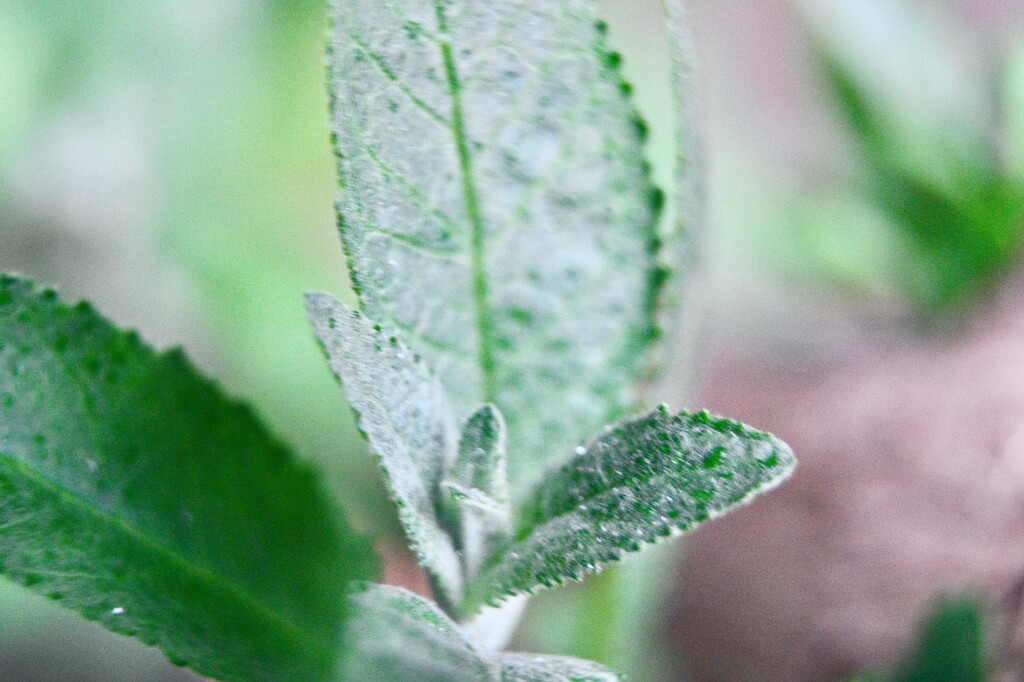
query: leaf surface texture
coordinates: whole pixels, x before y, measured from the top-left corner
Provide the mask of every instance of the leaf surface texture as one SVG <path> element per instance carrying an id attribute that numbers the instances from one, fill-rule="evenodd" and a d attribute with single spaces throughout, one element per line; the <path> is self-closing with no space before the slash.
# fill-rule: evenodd
<path id="1" fill-rule="evenodd" d="M 617 58 L 605 49 L 592 0 L 478 2 L 469 0 L 335 0 L 330 58 L 333 122 L 342 188 L 338 204 L 352 276 L 367 316 L 406 338 L 441 378 L 460 420 L 482 403 L 496 403 L 508 422 L 512 495 L 519 498 L 550 461 L 604 425 L 626 414 L 634 402 L 633 389 L 654 333 L 653 310 L 659 270 L 655 261 L 655 224 L 658 202 L 641 152 L 642 131 L 617 71 Z"/>
<path id="2" fill-rule="evenodd" d="M 498 666 L 467 638 L 455 623 L 431 602 L 402 588 L 366 584 L 354 591 L 351 599 L 353 610 L 346 637 L 346 653 L 338 678 L 339 682 L 355 681 L 366 682 L 499 682 Z"/>
<path id="3" fill-rule="evenodd" d="M 489 654 L 470 641 L 456 623 L 429 601 L 405 589 L 391 586 L 364 584 L 354 589 L 351 598 L 352 614 L 347 631 L 345 657 L 338 677 L 339 681 L 358 680 L 362 682 L 616 682 L 622 678 L 596 663 L 565 657 L 522 654 Z"/>
<path id="4" fill-rule="evenodd" d="M 790 448 L 772 436 L 706 413 L 671 415 L 663 406 L 648 415 L 617 424 L 577 450 L 574 458 L 544 478 L 520 513 L 517 539 L 495 564 L 486 569 L 471 589 L 471 603 L 492 603 L 505 596 L 526 593 L 580 579 L 625 556 L 675 533 L 686 531 L 741 504 L 784 479 L 796 464 Z"/>
<path id="5" fill-rule="evenodd" d="M 501 657 L 502 669 L 502 682 L 618 682 L 624 678 L 604 667 L 592 662 L 567 657 L 547 656 L 540 656 L 528 654 L 507 654 Z"/>
<path id="6" fill-rule="evenodd" d="M 455 443 L 454 428 L 442 387 L 425 365 L 404 343 L 326 294 L 308 294 L 307 307 L 315 332 L 327 355 L 331 369 L 341 381 L 346 398 L 358 415 L 358 423 L 380 463 L 412 548 L 449 603 L 459 603 L 462 591 L 462 569 L 456 549 L 438 516 L 438 490 L 450 443 Z"/>

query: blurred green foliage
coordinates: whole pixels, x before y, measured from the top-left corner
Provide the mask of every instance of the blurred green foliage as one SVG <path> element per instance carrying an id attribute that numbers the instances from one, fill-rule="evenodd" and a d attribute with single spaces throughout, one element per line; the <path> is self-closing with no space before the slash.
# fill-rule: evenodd
<path id="1" fill-rule="evenodd" d="M 1024 88 L 1007 52 L 999 51 L 991 63 L 973 64 L 957 38 L 950 18 L 902 0 L 841 0 L 828 4 L 802 2 L 827 86 L 854 141 L 855 172 L 840 182 L 853 188 L 833 187 L 826 209 L 817 208 L 817 218 L 857 227 L 839 233 L 892 231 L 892 237 L 876 239 L 861 267 L 869 273 L 876 257 L 895 247 L 897 257 L 881 275 L 890 289 L 901 292 L 925 319 L 937 324 L 961 318 L 1017 266 L 1024 241 L 1024 183 L 1016 165 L 1024 150 L 1012 131 L 1019 123 L 1020 112 L 1014 110 Z M 835 263 L 842 248 L 835 245 L 830 254 L 810 240 L 807 245 Z M 816 234 L 828 234 L 823 225 L 817 225 Z"/>
<path id="2" fill-rule="evenodd" d="M 890 673 L 859 676 L 855 682 L 985 682 L 990 672 L 986 647 L 988 634 L 984 601 L 972 595 L 958 595 L 939 598 L 923 621 L 911 649 Z"/>

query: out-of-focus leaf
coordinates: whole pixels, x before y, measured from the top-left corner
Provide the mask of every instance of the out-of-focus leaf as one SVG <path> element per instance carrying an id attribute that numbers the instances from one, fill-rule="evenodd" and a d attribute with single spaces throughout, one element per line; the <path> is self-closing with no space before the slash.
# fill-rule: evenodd
<path id="1" fill-rule="evenodd" d="M 467 638 L 460 627 L 431 602 L 402 588 L 379 585 L 363 584 L 354 589 L 351 596 L 352 612 L 346 633 L 345 655 L 337 677 L 338 681 L 383 682 L 616 682 L 622 678 L 598 664 L 572 658 L 523 654 L 499 654 L 495 657 L 484 651 Z"/>
<path id="2" fill-rule="evenodd" d="M 674 191 L 668 195 L 667 207 L 674 212 L 672 224 L 665 236 L 661 259 L 669 276 L 662 297 L 659 323 L 666 331 L 662 350 L 666 355 L 657 359 L 664 372 L 658 385 L 659 398 L 686 403 L 694 389 L 699 363 L 697 337 L 701 330 L 703 279 L 702 255 L 705 220 L 706 175 L 703 130 L 700 124 L 695 51 L 685 3 L 674 0 L 660 0 L 667 25 L 672 68 L 674 159 Z"/>
<path id="3" fill-rule="evenodd" d="M 1005 131 L 1003 158 L 1010 175 L 1018 186 L 1024 188 L 1024 40 L 1009 51 L 1006 71 L 1002 86 L 1004 97 L 1003 112 Z"/>
<path id="4" fill-rule="evenodd" d="M 649 544 L 694 527 L 750 500 L 753 496 L 780 483 L 796 465 L 790 448 L 770 435 L 706 413 L 671 415 L 664 406 L 648 415 L 612 426 L 584 447 L 580 447 L 572 459 L 541 482 L 521 511 L 516 541 L 469 587 L 469 604 L 495 603 L 503 598 L 581 579 Z"/>
<path id="5" fill-rule="evenodd" d="M 623 678 L 609 669 L 591 662 L 573 658 L 550 656 L 540 656 L 528 654 L 508 654 L 501 657 L 502 682 L 620 682 Z"/>
<path id="6" fill-rule="evenodd" d="M 971 61 L 951 22 L 931 7 L 902 0 L 837 0 L 828 3 L 801 0 L 800 4 L 835 87 L 857 132 L 893 163 L 898 162 L 932 184 L 955 191 L 961 179 L 957 176 L 961 168 L 984 163 L 993 118 L 985 80 L 971 69 Z"/>
<path id="7" fill-rule="evenodd" d="M 981 181 L 973 196 L 963 199 L 950 195 L 918 178 L 890 168 L 876 168 L 871 183 L 872 196 L 891 221 L 913 241 L 929 275 L 920 288 L 911 292 L 921 303 L 938 315 L 954 314 L 995 285 L 1017 261 L 1024 238 L 1024 196 L 994 176 Z"/>
<path id="8" fill-rule="evenodd" d="M 356 588 L 351 595 L 352 613 L 346 632 L 345 651 L 337 678 L 339 682 L 500 682 L 498 665 L 466 637 L 458 626 L 431 602 L 402 588 L 365 584 Z"/>
<path id="9" fill-rule="evenodd" d="M 986 658 L 986 616 L 984 604 L 973 596 L 954 596 L 941 599 L 922 623 L 915 641 L 902 662 L 891 673 L 877 672 L 864 674 L 853 678 L 850 682 L 985 682 L 988 678 L 988 664 Z"/>
<path id="10" fill-rule="evenodd" d="M 563 0 L 543 6 L 524 1 L 456 3 L 427 0 L 336 0 L 333 4 L 332 73 L 333 120 L 342 184 L 339 206 L 352 275 L 368 317 L 405 336 L 442 379 L 460 419 L 484 402 L 498 405 L 508 422 L 512 496 L 519 499 L 547 465 L 601 426 L 628 413 L 654 332 L 653 310 L 661 271 L 656 262 L 656 222 L 660 197 L 651 186 L 641 148 L 643 135 L 617 69 L 618 57 L 606 50 L 592 0 Z"/>
<path id="11" fill-rule="evenodd" d="M 684 273 L 693 266 L 705 220 L 705 187 L 706 177 L 702 128 L 699 122 L 699 108 L 693 39 L 683 3 L 672 0 L 663 0 L 664 11 L 668 24 L 673 57 L 673 68 L 676 115 L 675 129 L 676 145 L 675 175 L 677 184 L 675 202 L 677 211 L 673 242 L 676 252 L 672 256 L 671 268 L 681 268 Z"/>
<path id="12" fill-rule="evenodd" d="M 871 199 L 855 189 L 845 188 L 827 196 L 820 192 L 800 199 L 790 198 L 784 220 L 779 220 L 775 232 L 789 248 L 780 251 L 775 267 L 791 271 L 814 283 L 826 283 L 832 291 L 847 294 L 855 300 L 869 300 L 891 308 L 904 309 L 911 303 L 911 292 L 925 290 L 929 285 L 931 273 L 911 238 L 902 231 L 895 230 L 883 210 Z"/>
<path id="13" fill-rule="evenodd" d="M 54 599 L 111 629 L 158 646 L 172 659 L 209 676 L 231 681 L 276 680 L 311 681 L 329 679 L 341 636 L 345 580 L 368 578 L 374 566 L 368 545 L 352 535 L 319 487 L 319 482 L 270 437 L 247 409 L 225 398 L 215 386 L 200 378 L 179 352 L 157 355 L 134 336 L 116 330 L 87 306 L 69 307 L 21 278 L 0 278 L 0 570 L 12 579 Z"/>
<path id="14" fill-rule="evenodd" d="M 455 441 L 452 420 L 441 385 L 420 359 L 405 344 L 326 294 L 308 294 L 307 309 L 317 337 L 325 350 L 332 370 L 341 381 L 347 399 L 358 415 L 359 425 L 381 465 L 411 546 L 450 604 L 459 604 L 462 593 L 461 563 L 452 540 L 438 518 L 437 491 L 446 461 L 449 444 Z"/>
<path id="15" fill-rule="evenodd" d="M 923 7 L 915 7 L 903 0 L 841 1 L 834 3 L 803 2 L 831 88 L 864 153 L 865 189 L 890 224 L 908 238 L 910 249 L 903 256 L 922 277 L 896 277 L 896 282 L 927 316 L 940 320 L 955 316 L 999 282 L 1019 258 L 1024 237 L 1024 194 L 1018 184 L 1005 177 L 992 147 L 994 115 L 988 103 L 986 77 L 970 73 L 968 57 L 958 48 L 951 29 Z"/>

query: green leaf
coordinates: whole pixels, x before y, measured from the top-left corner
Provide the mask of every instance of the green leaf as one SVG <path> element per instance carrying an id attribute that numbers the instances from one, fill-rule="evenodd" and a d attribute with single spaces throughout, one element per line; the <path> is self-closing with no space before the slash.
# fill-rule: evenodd
<path id="1" fill-rule="evenodd" d="M 502 673 L 502 682 L 618 682 L 624 678 L 608 669 L 591 662 L 565 657 L 539 656 L 528 654 L 506 654 L 501 657 Z"/>
<path id="2" fill-rule="evenodd" d="M 506 426 L 500 411 L 494 405 L 484 405 L 467 419 L 462 429 L 457 456 L 448 471 L 445 479 L 464 488 L 477 490 L 500 504 L 507 504 L 509 499 L 506 457 Z"/>
<path id="3" fill-rule="evenodd" d="M 781 482 L 794 468 L 795 460 L 788 446 L 771 436 L 729 420 L 717 418 L 706 413 L 670 415 L 663 406 L 648 415 L 610 427 L 586 446 L 577 449 L 575 458 L 545 478 L 522 511 L 517 541 L 472 585 L 470 604 L 493 603 L 505 597 L 581 579 L 628 554 L 722 514 Z"/>
<path id="4" fill-rule="evenodd" d="M 520 498 L 546 466 L 592 432 L 629 412 L 634 400 L 633 388 L 654 335 L 653 309 L 660 272 L 656 264 L 655 222 L 660 197 L 651 186 L 641 149 L 643 132 L 617 71 L 618 57 L 605 48 L 592 0 L 566 0 L 542 6 L 523 0 L 472 3 L 447 0 L 334 0 L 330 58 L 333 120 L 342 188 L 339 201 L 342 237 L 365 314 L 408 340 L 442 379 L 460 419 L 481 404 L 496 403 L 508 421 L 512 496 Z"/>
<path id="5" fill-rule="evenodd" d="M 353 608 L 346 635 L 346 653 L 337 677 L 338 681 L 381 682 L 496 682 L 500 679 L 497 666 L 475 645 L 467 639 L 458 626 L 432 603 L 402 588 L 366 584 L 358 587 L 351 596 Z"/>
<path id="6" fill-rule="evenodd" d="M 345 580 L 368 577 L 373 571 L 372 552 L 349 532 L 313 475 L 268 435 L 249 410 L 223 397 L 217 387 L 201 378 L 179 352 L 156 354 L 133 334 L 118 332 L 84 303 L 72 308 L 24 280 L 4 276 L 0 280 L 0 568 L 5 575 L 116 631 L 160 647 L 173 661 L 190 666 L 204 675 L 230 681 L 277 680 L 302 682 L 329 679 L 341 636 Z"/>
<path id="7" fill-rule="evenodd" d="M 459 604 L 462 593 L 461 563 L 452 539 L 442 527 L 435 502 L 450 443 L 455 443 L 452 421 L 442 387 L 422 361 L 396 337 L 390 335 L 327 294 L 308 294 L 307 308 L 316 335 L 326 352 L 331 369 L 341 381 L 346 397 L 358 416 L 359 426 L 379 460 L 412 547 L 449 604 Z"/>
<path id="8" fill-rule="evenodd" d="M 985 651 L 985 613 L 983 604 L 973 596 L 946 597 L 936 605 L 922 626 L 916 643 L 909 655 L 890 678 L 891 682 L 982 682 L 988 678 Z"/>
<path id="9" fill-rule="evenodd" d="M 452 532 L 458 537 L 467 576 L 474 576 L 485 561 L 509 541 L 512 529 L 512 514 L 509 500 L 506 467 L 506 429 L 501 414 L 495 406 L 487 405 L 482 407 L 469 418 L 463 427 L 458 454 L 441 485 L 444 503 L 448 506 Z"/>

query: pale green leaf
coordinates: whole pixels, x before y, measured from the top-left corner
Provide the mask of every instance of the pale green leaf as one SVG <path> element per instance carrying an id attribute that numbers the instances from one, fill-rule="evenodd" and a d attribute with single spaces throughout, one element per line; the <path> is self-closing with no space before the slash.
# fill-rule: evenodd
<path id="1" fill-rule="evenodd" d="M 402 588 L 365 583 L 355 586 L 350 598 L 351 614 L 346 632 L 345 653 L 337 678 L 344 681 L 381 682 L 617 682 L 621 677 L 594 663 L 566 657 L 521 654 L 498 654 L 496 659 L 471 641 L 460 627 L 431 602 Z"/>
<path id="2" fill-rule="evenodd" d="M 108 628 L 160 647 L 170 658 L 211 677 L 231 681 L 318 682 L 332 675 L 341 634 L 345 580 L 370 577 L 374 564 L 368 544 L 352 536 L 314 477 L 275 442 L 249 410 L 225 398 L 216 386 L 202 379 L 180 353 L 156 354 L 133 334 L 120 333 L 84 303 L 72 308 L 24 280 L 3 276 L 0 280 L 0 569 L 6 576 L 62 603 Z"/>
<path id="3" fill-rule="evenodd" d="M 346 633 L 345 655 L 337 679 L 341 682 L 496 682 L 500 679 L 497 665 L 462 633 L 458 626 L 432 603 L 402 588 L 365 584 L 355 589 L 351 597 L 352 613 Z"/>
<path id="4" fill-rule="evenodd" d="M 462 580 L 460 560 L 451 538 L 443 528 L 437 514 L 436 495 L 446 461 L 449 444 L 456 441 L 442 387 L 421 360 L 404 344 L 327 294 L 307 294 L 307 309 L 316 335 L 326 352 L 331 369 L 341 381 L 346 398 L 357 414 L 359 426 L 380 463 L 411 546 L 442 592 L 441 597 L 456 605 L 461 600 Z"/>
<path id="5" fill-rule="evenodd" d="M 502 682 L 619 682 L 625 678 L 595 663 L 574 658 L 551 656 L 541 656 L 529 654 L 507 654 L 501 656 L 502 674 Z"/>
<path id="6" fill-rule="evenodd" d="M 1010 176 L 1019 187 L 1019 191 L 1024 192 L 1024 38 L 1020 38 L 1009 52 L 1002 87 L 1003 99 L 1003 113 L 1005 128 L 1002 159 Z"/>
<path id="7" fill-rule="evenodd" d="M 674 200 L 677 212 L 674 233 L 678 253 L 672 254 L 675 267 L 692 268 L 705 219 L 706 170 L 704 163 L 704 143 L 699 117 L 695 50 L 685 5 L 675 0 L 662 0 L 668 26 L 673 59 L 673 87 L 676 105 L 676 150 L 675 173 L 677 184 Z"/>
<path id="8" fill-rule="evenodd" d="M 667 204 L 672 220 L 667 227 L 660 259 L 669 275 L 659 308 L 659 325 L 666 331 L 656 360 L 661 375 L 656 389 L 660 399 L 685 403 L 692 398 L 700 364 L 698 337 L 702 330 L 704 295 L 702 257 L 706 215 L 706 176 L 703 129 L 700 123 L 695 48 L 686 3 L 675 0 L 662 0 L 672 60 L 672 89 L 674 109 L 674 192 L 669 194 Z"/>
<path id="9" fill-rule="evenodd" d="M 584 578 L 648 543 L 653 543 L 718 516 L 781 482 L 796 465 L 790 448 L 769 434 L 705 413 L 671 415 L 663 406 L 648 415 L 609 427 L 585 447 L 581 446 L 573 459 L 544 478 L 522 511 L 516 541 L 472 586 L 470 605 L 495 602 L 505 597 Z"/>
<path id="10" fill-rule="evenodd" d="M 512 528 L 512 515 L 509 500 L 506 470 L 506 437 L 505 424 L 499 411 L 492 405 L 485 405 L 474 413 L 464 424 L 460 440 L 458 454 L 442 483 L 443 500 L 449 509 L 452 530 L 460 539 L 460 547 L 467 576 L 475 575 L 483 563 L 508 542 Z"/>
<path id="11" fill-rule="evenodd" d="M 352 276 L 367 316 L 406 338 L 442 379 L 460 419 L 482 403 L 496 403 L 508 421 L 511 489 L 519 499 L 547 465 L 604 424 L 624 415 L 634 402 L 633 388 L 654 334 L 653 308 L 660 271 L 655 263 L 657 195 L 650 183 L 641 148 L 643 135 L 616 68 L 618 59 L 605 48 L 592 0 L 474 2 L 467 0 L 334 0 L 330 58 L 333 121 L 342 187 L 339 208 Z"/>

